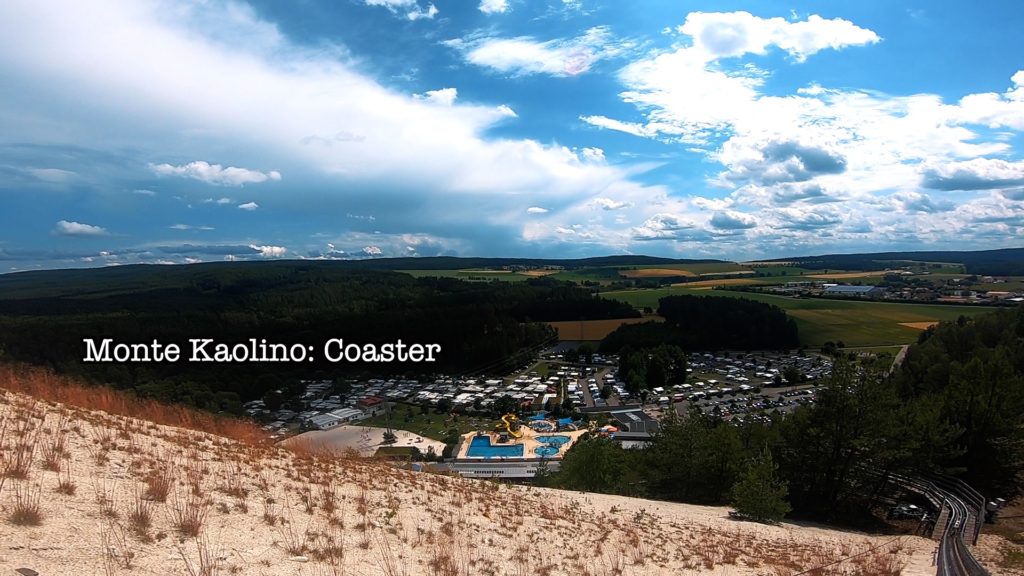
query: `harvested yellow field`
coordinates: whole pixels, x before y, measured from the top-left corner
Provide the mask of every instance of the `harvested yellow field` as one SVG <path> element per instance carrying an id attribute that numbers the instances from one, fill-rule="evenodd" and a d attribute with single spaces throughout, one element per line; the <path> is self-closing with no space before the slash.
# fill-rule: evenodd
<path id="1" fill-rule="evenodd" d="M 640 278 L 663 277 L 677 276 L 696 277 L 696 274 L 687 270 L 664 268 L 646 268 L 634 270 L 622 270 L 619 275 L 629 278 Z"/>
<path id="2" fill-rule="evenodd" d="M 822 274 L 814 274 L 806 275 L 804 277 L 826 279 L 844 279 L 865 277 L 878 276 L 882 276 L 889 271 L 862 271 L 860 272 L 851 272 Z"/>
<path id="3" fill-rule="evenodd" d="M 561 272 L 558 270 L 529 270 L 518 273 L 525 276 L 536 277 L 541 277 L 554 274 Z"/>
<path id="4" fill-rule="evenodd" d="M 603 339 L 622 324 L 631 324 L 652 321 L 664 321 L 660 316 L 647 316 L 649 317 L 603 320 L 576 321 L 551 322 L 547 323 L 558 331 L 560 341 L 598 341 Z"/>
<path id="5" fill-rule="evenodd" d="M 703 280 L 691 282 L 673 283 L 672 287 L 679 287 L 701 289 L 706 289 L 718 286 L 739 285 L 744 285 L 755 284 L 756 280 L 748 278 L 726 278 L 728 279 L 707 280 Z"/>
<path id="6" fill-rule="evenodd" d="M 747 276 L 755 274 L 755 271 L 751 270 L 737 270 L 733 271 L 729 271 L 713 272 L 703 273 L 699 275 L 701 276 Z"/>
<path id="7" fill-rule="evenodd" d="M 923 321 L 921 322 L 906 322 L 900 323 L 900 325 L 915 329 L 921 330 L 925 330 L 929 328 L 938 324 L 940 322 L 934 321 Z"/>

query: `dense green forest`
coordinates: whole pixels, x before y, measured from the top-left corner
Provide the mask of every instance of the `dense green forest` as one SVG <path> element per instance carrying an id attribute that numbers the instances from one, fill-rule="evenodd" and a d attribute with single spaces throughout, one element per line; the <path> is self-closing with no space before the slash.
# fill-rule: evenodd
<path id="1" fill-rule="evenodd" d="M 1020 492 L 1019 476 L 1024 466 L 1024 306 L 945 324 L 923 333 L 921 341 L 910 349 L 902 368 L 891 375 L 875 366 L 840 356 L 831 377 L 820 385 L 816 404 L 800 407 L 785 417 L 776 415 L 767 423 L 732 424 L 695 412 L 685 417 L 669 417 L 646 449 L 625 450 L 600 437 L 581 442 L 567 453 L 561 472 L 549 480 L 564 487 L 698 503 L 725 504 L 744 491 L 737 484 L 776 475 L 765 482 L 787 493 L 794 513 L 802 517 L 837 520 L 861 517 L 876 497 L 887 473 L 945 472 L 964 478 L 989 498 L 1014 496 Z"/>
<path id="2" fill-rule="evenodd" d="M 499 373 L 526 360 L 531 348 L 554 338 L 550 329 L 539 321 L 628 317 L 638 314 L 627 305 L 594 297 L 587 289 L 541 277 L 518 283 L 465 281 L 448 278 L 416 278 L 396 272 L 356 270 L 316 263 L 278 263 L 239 263 L 168 267 L 144 266 L 129 270 L 58 271 L 53 274 L 63 282 L 36 277 L 37 290 L 26 290 L 24 278 L 0 281 L 0 353 L 6 359 L 50 366 L 58 371 L 137 390 L 164 400 L 188 403 L 214 410 L 237 410 L 239 400 L 262 397 L 269 387 L 298 378 L 415 373 Z M 318 351 L 316 361 L 307 363 L 83 363 L 84 338 L 108 338 L 127 343 L 146 342 L 177 343 L 187 351 L 189 338 L 210 338 L 231 344 L 253 338 L 288 344 L 313 345 Z M 331 337 L 357 343 L 411 342 L 440 344 L 443 350 L 433 365 L 391 363 L 381 366 L 326 362 L 318 350 Z"/>
<path id="3" fill-rule="evenodd" d="M 939 262 L 963 264 L 967 274 L 1010 276 L 1024 275 L 1024 247 L 981 251 L 934 251 L 894 252 L 859 254 L 838 254 L 815 256 L 806 256 L 780 259 L 802 267 L 816 269 L 853 270 L 878 270 L 890 267 L 897 267 L 913 262 Z"/>
<path id="4" fill-rule="evenodd" d="M 603 353 L 617 353 L 625 346 L 636 348 L 652 348 L 664 343 L 681 347 L 685 350 L 784 350 L 799 347 L 799 340 L 796 324 L 784 311 L 776 306 L 745 299 L 731 299 L 707 296 L 678 295 L 660 298 L 657 313 L 664 318 L 664 322 L 651 322 L 636 324 L 624 324 L 608 335 L 601 343 L 599 351 Z"/>

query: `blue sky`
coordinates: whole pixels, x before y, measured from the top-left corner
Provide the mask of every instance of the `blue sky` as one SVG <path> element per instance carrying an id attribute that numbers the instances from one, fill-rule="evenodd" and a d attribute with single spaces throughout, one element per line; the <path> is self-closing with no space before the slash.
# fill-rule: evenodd
<path id="1" fill-rule="evenodd" d="M 0 270 L 276 258 L 357 258 L 419 255 L 574 257 L 628 253 L 694 258 L 752 259 L 835 252 L 1016 247 L 1024 236 L 1024 59 L 1019 47 L 1024 5 L 1012 0 L 987 2 L 983 9 L 952 1 L 719 2 L 578 0 L 313 0 L 282 2 L 101 0 L 85 3 L 12 0 L 0 6 Z"/>

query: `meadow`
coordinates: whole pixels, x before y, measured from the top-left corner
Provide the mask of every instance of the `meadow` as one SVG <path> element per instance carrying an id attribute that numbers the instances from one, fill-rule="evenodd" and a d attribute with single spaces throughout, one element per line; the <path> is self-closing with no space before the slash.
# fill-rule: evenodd
<path id="1" fill-rule="evenodd" d="M 808 298 L 794 298 L 776 295 L 718 290 L 705 290 L 674 287 L 661 289 L 603 292 L 602 297 L 626 302 L 638 308 L 650 307 L 657 310 L 659 299 L 666 296 L 686 294 L 719 297 L 745 298 L 778 306 L 796 320 L 802 344 L 813 347 L 819 346 L 828 341 L 841 341 L 848 346 L 883 346 L 912 343 L 916 340 L 921 330 L 901 324 L 910 323 L 956 320 L 961 314 L 968 317 L 990 311 L 992 307 L 925 304 Z"/>

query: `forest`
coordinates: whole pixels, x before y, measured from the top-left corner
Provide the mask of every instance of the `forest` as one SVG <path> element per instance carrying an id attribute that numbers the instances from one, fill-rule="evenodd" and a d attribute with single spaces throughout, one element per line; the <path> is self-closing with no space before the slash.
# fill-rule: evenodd
<path id="1" fill-rule="evenodd" d="M 774 415 L 769 423 L 732 424 L 698 412 L 663 420 L 660 431 L 645 450 L 623 450 L 607 439 L 593 438 L 579 443 L 567 453 L 560 472 L 547 481 L 562 487 L 705 504 L 732 503 L 754 475 L 762 478 L 767 486 L 775 486 L 781 510 L 792 508 L 794 516 L 834 521 L 863 522 L 887 474 L 941 472 L 962 477 L 989 498 L 1016 496 L 1020 491 L 1019 477 L 1024 461 L 1024 306 L 942 324 L 922 333 L 920 342 L 912 346 L 901 368 L 894 372 L 839 354 L 831 377 L 819 385 L 817 403 L 800 407 L 786 417 Z"/>
<path id="2" fill-rule="evenodd" d="M 952 263 L 964 265 L 966 273 L 971 274 L 1001 276 L 1011 276 L 1024 275 L 1024 247 L 978 251 L 928 251 L 855 254 L 839 254 L 785 258 L 784 260 L 797 266 L 815 269 L 850 270 L 871 271 L 897 267 L 915 262 Z"/>
<path id="3" fill-rule="evenodd" d="M 57 279 L 37 283 L 37 290 L 25 290 L 21 280 L 0 282 L 0 358 L 50 367 L 97 382 L 135 390 L 164 401 L 181 402 L 216 411 L 238 412 L 240 401 L 262 397 L 268 388 L 301 378 L 335 378 L 366 374 L 367 365 L 328 363 L 322 358 L 308 364 L 223 363 L 125 363 L 83 364 L 84 338 L 112 338 L 119 342 L 176 343 L 186 350 L 189 338 L 212 338 L 220 342 L 244 342 L 250 338 L 313 345 L 318 349 L 331 337 L 359 343 L 408 342 L 440 344 L 443 350 L 429 371 L 453 374 L 502 373 L 526 361 L 536 347 L 555 338 L 550 328 L 539 322 L 570 319 L 601 319 L 637 316 L 627 304 L 595 298 L 587 289 L 541 277 L 523 282 L 469 282 L 448 278 L 416 278 L 396 272 L 360 270 L 294 262 L 290 263 L 242 263 L 170 267 L 137 267 L 129 271 L 57 271 Z M 422 366 L 393 363 L 373 368 L 377 377 L 382 369 L 396 375 L 418 374 Z"/>
<path id="4" fill-rule="evenodd" d="M 776 306 L 741 298 L 737 299 L 706 296 L 678 295 L 660 298 L 657 312 L 665 321 L 634 324 L 624 324 L 608 335 L 601 343 L 599 351 L 603 353 L 618 353 L 623 347 L 650 348 L 665 344 L 677 346 L 687 351 L 706 350 L 784 350 L 799 347 L 797 324 Z"/>

